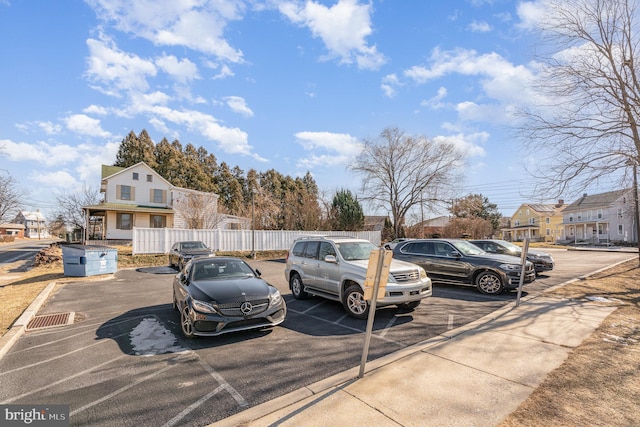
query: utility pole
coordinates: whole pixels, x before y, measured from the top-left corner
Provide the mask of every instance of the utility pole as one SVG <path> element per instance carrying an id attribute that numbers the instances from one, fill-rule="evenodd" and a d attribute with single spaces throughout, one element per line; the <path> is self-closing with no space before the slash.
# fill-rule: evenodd
<path id="1" fill-rule="evenodd" d="M 635 211 L 635 215 L 636 241 L 638 249 L 639 263 L 640 265 L 640 219 L 639 202 L 638 191 L 637 172 L 638 160 L 636 159 L 633 163 L 633 177 L 634 197 Z"/>

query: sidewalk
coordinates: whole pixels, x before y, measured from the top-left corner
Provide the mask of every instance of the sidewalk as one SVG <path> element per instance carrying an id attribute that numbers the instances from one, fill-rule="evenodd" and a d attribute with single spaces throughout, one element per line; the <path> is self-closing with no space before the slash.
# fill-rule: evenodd
<path id="1" fill-rule="evenodd" d="M 359 366 L 350 370 L 242 412 L 213 424 L 217 427 L 234 426 L 425 426 L 495 426 L 517 408 L 543 380 L 548 373 L 562 364 L 570 352 L 592 333 L 616 307 L 539 296 L 523 300 L 517 308 L 514 303 L 470 324 L 387 356 L 367 363 L 364 377 L 358 380 Z"/>

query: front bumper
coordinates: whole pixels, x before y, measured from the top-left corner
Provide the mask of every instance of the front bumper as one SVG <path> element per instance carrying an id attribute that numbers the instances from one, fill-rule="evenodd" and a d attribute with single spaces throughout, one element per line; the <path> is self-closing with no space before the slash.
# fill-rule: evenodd
<path id="1" fill-rule="evenodd" d="M 430 278 L 418 282 L 409 284 L 387 283 L 385 287 L 385 297 L 376 301 L 377 306 L 381 306 L 399 304 L 421 300 L 432 295 L 432 283 Z"/>
<path id="2" fill-rule="evenodd" d="M 227 333 L 273 327 L 278 325 L 285 321 L 287 311 L 285 302 L 282 300 L 281 304 L 270 308 L 265 311 L 252 316 L 223 316 L 218 314 L 208 313 L 204 313 L 190 309 L 194 327 L 194 334 L 198 336 L 217 336 Z"/>

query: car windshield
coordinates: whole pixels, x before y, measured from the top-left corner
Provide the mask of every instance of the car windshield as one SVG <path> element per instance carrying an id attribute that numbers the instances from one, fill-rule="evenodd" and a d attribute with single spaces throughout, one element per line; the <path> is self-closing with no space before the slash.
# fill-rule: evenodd
<path id="1" fill-rule="evenodd" d="M 225 260 L 209 260 L 196 263 L 193 267 L 192 278 L 197 281 L 202 280 L 236 279 L 241 278 L 254 277 L 254 273 L 247 264 L 240 260 L 227 259 Z"/>
<path id="2" fill-rule="evenodd" d="M 482 249 L 475 245 L 469 242 L 462 240 L 458 240 L 460 241 L 455 241 L 451 242 L 455 247 L 460 252 L 465 255 L 480 255 L 486 253 Z"/>
<path id="3" fill-rule="evenodd" d="M 506 241 L 497 241 L 497 243 L 503 246 L 507 249 L 512 252 L 521 252 L 522 249 L 518 246 L 510 242 Z"/>
<path id="4" fill-rule="evenodd" d="M 207 249 L 206 245 L 202 242 L 198 241 L 195 241 L 191 242 L 183 242 L 181 245 L 181 249 L 184 250 L 205 249 Z"/>
<path id="5" fill-rule="evenodd" d="M 341 243 L 335 243 L 342 257 L 346 260 L 368 260 L 370 256 L 372 250 L 379 249 L 370 242 L 343 242 Z"/>

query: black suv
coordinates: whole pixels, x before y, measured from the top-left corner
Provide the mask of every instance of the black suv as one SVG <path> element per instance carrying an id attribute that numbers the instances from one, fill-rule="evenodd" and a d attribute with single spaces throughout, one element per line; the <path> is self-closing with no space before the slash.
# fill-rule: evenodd
<path id="1" fill-rule="evenodd" d="M 459 239 L 416 239 L 398 244 L 393 251 L 393 258 L 406 261 L 422 266 L 434 283 L 451 283 L 475 286 L 480 292 L 488 294 L 498 294 L 507 289 L 514 289 L 518 287 L 522 268 L 520 259 L 514 256 L 489 254 L 468 241 Z M 536 276 L 533 264 L 526 260 L 524 283 L 534 282 Z"/>

